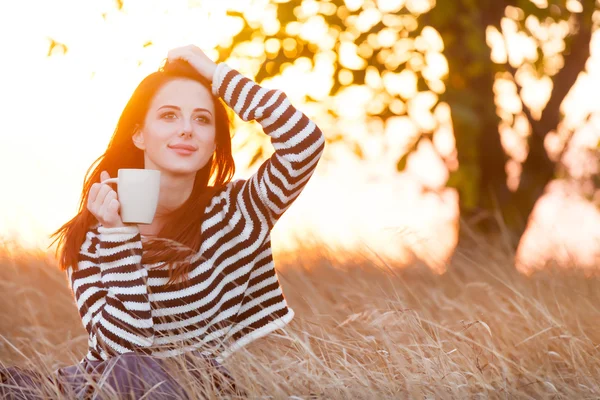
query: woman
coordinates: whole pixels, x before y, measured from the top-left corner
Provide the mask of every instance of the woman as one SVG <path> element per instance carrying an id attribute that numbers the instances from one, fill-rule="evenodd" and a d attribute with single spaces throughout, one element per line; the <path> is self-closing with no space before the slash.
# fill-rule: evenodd
<path id="1" fill-rule="evenodd" d="M 61 389 L 81 398 L 107 385 L 120 394 L 130 392 L 137 398 L 159 382 L 166 382 L 157 397 L 182 396 L 182 387 L 162 370 L 164 360 L 181 355 L 191 363 L 204 359 L 214 375 L 222 378 L 216 384 L 235 384 L 221 362 L 234 351 L 290 322 L 295 313 L 287 305 L 274 269 L 269 231 L 295 200 L 313 173 L 324 148 L 324 137 L 319 128 L 301 112 L 292 106 L 284 93 L 279 90 L 263 88 L 224 63 L 215 64 L 195 45 L 170 50 L 165 66 L 146 77 L 136 89 L 121 115 L 118 125 L 106 151 L 89 169 L 82 193 L 79 213 L 52 235 L 60 235 L 60 267 L 66 271 L 83 324 L 89 335 L 87 354 L 80 363 L 57 370 Z M 143 168 L 161 170 L 160 198 L 154 221 L 148 225 L 126 224 L 120 219 L 117 193 L 112 187 L 101 182 L 117 174 L 118 168 Z M 257 121 L 269 136 L 275 151 L 250 178 L 231 181 L 235 168 L 232 156 L 228 113 L 221 100 L 244 121 Z M 3 371 L 4 379 L 13 387 L 32 386 L 33 372 L 13 367 Z M 100 375 L 92 384 L 83 382 L 82 371 Z"/>

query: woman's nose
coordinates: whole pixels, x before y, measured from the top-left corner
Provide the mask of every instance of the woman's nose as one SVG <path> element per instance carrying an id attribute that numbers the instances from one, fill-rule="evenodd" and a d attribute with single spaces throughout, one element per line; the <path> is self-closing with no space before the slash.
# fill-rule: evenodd
<path id="1" fill-rule="evenodd" d="M 188 134 L 192 133 L 192 125 L 191 121 L 187 119 L 183 119 L 183 123 L 182 132 L 188 133 Z"/>

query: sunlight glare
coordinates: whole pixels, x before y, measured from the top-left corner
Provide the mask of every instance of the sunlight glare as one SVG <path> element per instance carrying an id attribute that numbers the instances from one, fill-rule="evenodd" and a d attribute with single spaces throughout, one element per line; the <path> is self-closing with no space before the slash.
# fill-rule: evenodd
<path id="1" fill-rule="evenodd" d="M 426 132 L 430 132 L 434 130 L 437 124 L 431 110 L 438 100 L 438 96 L 434 93 L 430 91 L 425 91 L 418 93 L 408 101 L 408 114 L 421 130 Z"/>
<path id="2" fill-rule="evenodd" d="M 434 0 L 406 0 L 406 8 L 413 14 L 423 14 L 427 12 L 432 9 L 435 5 L 436 1 Z"/>
<path id="3" fill-rule="evenodd" d="M 300 32 L 300 37 L 309 42 L 314 43 L 320 43 L 328 34 L 329 28 L 323 16 L 319 15 L 310 18 L 307 22 L 302 25 Z"/>
<path id="4" fill-rule="evenodd" d="M 367 9 L 363 9 L 359 15 L 355 22 L 355 27 L 361 32 L 366 32 L 370 30 L 374 26 L 381 21 L 382 15 L 380 11 L 376 8 L 369 8 Z"/>
<path id="5" fill-rule="evenodd" d="M 344 0 L 344 2 L 349 11 L 356 11 L 361 8 L 365 0 Z"/>
<path id="6" fill-rule="evenodd" d="M 400 9 L 404 6 L 405 0 L 377 0 L 376 2 L 379 10 L 384 13 L 394 13 L 400 11 Z"/>
<path id="7" fill-rule="evenodd" d="M 353 43 L 345 41 L 345 42 L 340 43 L 339 50 L 339 60 L 341 65 L 347 68 L 357 70 L 366 68 L 366 61 L 357 55 L 357 46 Z"/>
<path id="8" fill-rule="evenodd" d="M 427 261 L 436 272 L 443 272 L 458 240 L 458 192 L 443 187 L 458 163 L 449 104 L 438 102 L 449 68 L 441 35 L 433 27 L 424 26 L 418 39 L 398 38 L 395 31 L 402 27 L 410 32 L 419 28 L 415 14 L 381 15 L 405 7 L 413 14 L 424 13 L 436 4 L 431 0 L 380 0 L 355 19 L 359 27 L 350 27 L 339 49 L 335 48 L 338 32 L 328 28 L 322 16 L 315 15 L 315 1 L 302 1 L 302 12 L 311 16 L 306 24 L 292 23 L 285 26 L 286 32 L 317 44 L 320 51 L 313 61 L 296 56 L 280 75 L 264 81 L 263 86 L 283 90 L 293 104 L 317 121 L 327 136 L 342 133 L 345 140 L 329 144 L 315 176 L 275 227 L 274 250 L 295 247 L 292 235 L 313 232 L 327 243 L 354 246 L 366 245 L 389 258 L 408 262 L 417 257 Z M 126 1 L 122 10 L 117 10 L 113 1 L 78 2 L 71 0 L 6 3 L 0 16 L 0 37 L 19 38 L 3 43 L 4 54 L 19 54 L 19 62 L 6 62 L 0 75 L 0 104 L 11 112 L 0 138 L 0 162 L 5 190 L 0 197 L 0 209 L 11 211 L 0 214 L 0 235 L 17 235 L 25 246 L 44 249 L 49 243 L 48 236 L 76 213 L 85 170 L 104 151 L 125 103 L 142 78 L 159 67 L 171 48 L 192 43 L 204 49 L 211 58 L 216 58 L 216 45 L 228 45 L 243 26 L 242 18 L 227 15 L 228 10 L 242 11 L 253 28 L 274 35 L 279 28 L 275 6 L 266 1 Z M 525 136 L 529 134 L 521 103 L 532 107 L 532 115 L 538 116 L 553 87 L 547 78 L 538 79 L 532 69 L 523 65 L 536 59 L 535 43 L 518 32 L 514 21 L 504 17 L 501 32 L 489 28 L 485 34 L 495 63 L 509 61 L 519 72 L 515 78 L 523 88 L 520 99 L 512 75 L 497 79 L 493 87 L 502 121 L 501 138 L 514 160 L 506 166 L 511 186 L 515 184 Z M 576 176 L 585 177 L 595 170 L 586 156 L 599 142 L 600 108 L 593 99 L 600 90 L 599 35 L 593 34 L 590 60 L 563 104 L 564 121 L 548 144 L 558 148 L 573 133 L 572 147 L 563 160 Z M 536 213 L 545 225 L 539 231 L 534 226 L 519 250 L 520 265 L 545 261 L 541 238 L 554 226 L 559 226 L 557 240 L 575 250 L 586 266 L 594 264 L 599 210 L 579 200 L 564 195 L 551 208 L 546 200 L 538 205 Z M 291 54 L 297 51 L 294 39 L 283 43 L 275 39 L 250 41 L 234 51 L 227 64 L 247 75 L 254 73 L 263 61 L 263 49 L 274 55 L 282 45 Z M 525 23 L 538 39 L 544 38 L 545 72 L 559 69 L 567 23 L 549 24 L 528 16 Z M 240 124 L 232 140 L 237 169 L 234 179 L 247 177 L 259 167 L 244 169 L 258 145 L 271 151 L 266 135 L 255 141 L 256 124 Z M 391 70 L 381 74 L 361 56 L 369 57 L 369 51 L 352 43 L 359 33 L 381 21 L 388 27 L 368 37 L 368 46 L 390 46 L 382 62 Z M 342 89 L 337 97 L 328 96 L 334 82 L 334 63 L 338 60 L 347 71 L 366 69 L 367 87 L 351 86 Z M 396 171 L 397 162 L 417 140 L 422 130 L 432 130 L 434 139 L 421 141 L 402 173 Z M 387 102 L 397 115 L 384 121 L 367 120 L 365 110 L 382 109 Z M 362 0 L 348 0 L 334 12 L 342 14 L 357 10 L 366 3 Z M 418 92 L 418 70 L 428 82 L 432 92 Z M 360 142 L 365 160 L 358 160 L 351 145 Z M 50 57 L 46 57 L 51 39 L 59 44 Z M 373 95 L 384 88 L 394 99 Z M 562 212 L 568 209 L 576 213 L 563 222 Z M 325 110 L 328 106 L 342 117 L 338 120 Z M 23 25 L 8 24 L 12 20 L 24 21 Z M 585 221 L 585 230 L 573 222 Z M 306 95 L 317 101 L 306 103 Z M 397 68 L 406 61 L 409 68 Z"/>

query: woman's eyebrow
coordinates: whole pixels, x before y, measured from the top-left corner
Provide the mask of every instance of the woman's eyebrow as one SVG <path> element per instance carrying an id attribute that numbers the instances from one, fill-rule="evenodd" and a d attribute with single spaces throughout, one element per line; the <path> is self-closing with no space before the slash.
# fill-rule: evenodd
<path id="1" fill-rule="evenodd" d="M 180 110 L 180 107 L 173 105 L 165 105 L 158 108 L 158 110 L 160 110 L 164 108 L 171 108 L 175 109 Z M 212 115 L 212 114 L 208 109 L 202 108 L 196 108 L 192 111 L 196 112 L 197 111 L 203 111 L 207 112 Z"/>

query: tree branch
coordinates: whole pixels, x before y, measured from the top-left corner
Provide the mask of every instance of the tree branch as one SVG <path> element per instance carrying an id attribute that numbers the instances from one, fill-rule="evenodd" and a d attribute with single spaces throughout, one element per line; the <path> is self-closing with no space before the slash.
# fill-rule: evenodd
<path id="1" fill-rule="evenodd" d="M 592 24 L 591 17 L 594 6 L 594 1 L 587 1 L 582 2 L 589 8 L 579 13 L 577 17 L 578 25 L 578 31 L 573 37 L 570 47 L 570 52 L 564 56 L 564 66 L 553 78 L 553 89 L 549 100 L 542 114 L 539 124 L 539 128 L 533 131 L 544 138 L 548 132 L 556 128 L 560 121 L 560 112 L 556 112 L 575 83 L 579 75 L 585 68 L 586 63 L 590 56 L 590 44 L 592 33 Z M 590 20 L 585 20 L 586 16 L 589 16 Z"/>
<path id="2" fill-rule="evenodd" d="M 593 12 L 595 0 L 584 0 L 584 10 L 577 15 L 578 32 L 573 35 L 569 52 L 563 55 L 564 59 L 564 64 L 562 69 L 552 78 L 553 88 L 550 98 L 543 111 L 539 121 L 534 119 L 529 109 L 523 103 L 523 111 L 527 118 L 531 126 L 533 135 L 537 135 L 543 138 L 551 131 L 557 128 L 561 118 L 560 107 L 562 103 L 576 81 L 579 75 L 584 69 L 587 61 L 590 55 L 590 45 L 592 33 L 592 25 L 591 16 Z M 505 66 L 508 71 L 516 78 L 516 69 L 507 62 Z M 515 80 L 517 91 L 520 95 L 522 88 Z"/>

